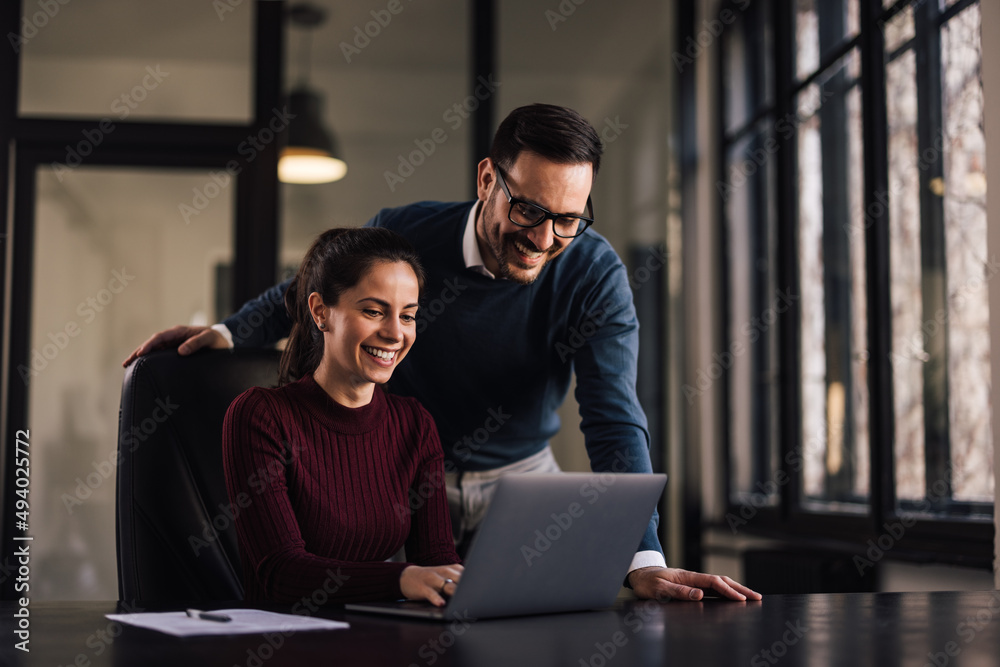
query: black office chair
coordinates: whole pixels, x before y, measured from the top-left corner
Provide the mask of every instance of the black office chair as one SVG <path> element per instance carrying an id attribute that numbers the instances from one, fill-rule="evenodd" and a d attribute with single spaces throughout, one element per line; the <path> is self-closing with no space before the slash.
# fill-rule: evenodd
<path id="1" fill-rule="evenodd" d="M 125 371 L 119 419 L 119 464 L 117 474 L 116 529 L 120 599 L 138 602 L 240 600 L 243 596 L 241 568 L 231 506 L 226 492 L 221 453 L 221 432 L 225 412 L 234 398 L 251 386 L 276 386 L 280 353 L 273 350 L 205 351 L 184 358 L 171 349 L 140 358 Z"/>

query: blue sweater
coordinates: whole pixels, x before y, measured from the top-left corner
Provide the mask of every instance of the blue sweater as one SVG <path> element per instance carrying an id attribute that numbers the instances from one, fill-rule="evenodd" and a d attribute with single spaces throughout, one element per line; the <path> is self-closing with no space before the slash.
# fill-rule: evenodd
<path id="1" fill-rule="evenodd" d="M 591 229 L 571 242 L 560 256 L 550 262 L 530 286 L 487 277 L 464 267 L 462 237 L 473 202 L 455 203 L 424 202 L 379 212 L 367 225 L 391 228 L 406 237 L 419 252 L 428 277 L 418 316 L 416 341 L 406 360 L 395 371 L 389 387 L 395 393 L 416 397 L 432 415 L 439 429 L 447 470 L 483 470 L 506 465 L 542 450 L 561 425 L 556 412 L 566 397 L 574 370 L 577 377 L 576 394 L 586 446 L 594 472 L 651 472 L 647 423 L 635 391 L 638 347 L 638 325 L 625 267 L 609 243 Z M 273 287 L 225 321 L 238 347 L 265 346 L 287 336 L 292 325 L 282 302 L 288 282 Z M 659 550 L 655 512 L 639 550 Z"/>

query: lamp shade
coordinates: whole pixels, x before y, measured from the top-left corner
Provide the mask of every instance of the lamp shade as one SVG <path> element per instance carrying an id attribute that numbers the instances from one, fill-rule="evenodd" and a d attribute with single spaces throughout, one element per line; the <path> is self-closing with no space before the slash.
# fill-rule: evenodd
<path id="1" fill-rule="evenodd" d="M 288 108 L 290 118 L 287 145 L 282 151 L 278 167 L 279 178 L 282 182 L 310 184 L 337 181 L 346 174 L 347 166 L 342 158 L 335 137 L 323 127 L 321 116 L 322 100 L 318 94 L 304 87 L 295 90 L 290 94 Z"/>

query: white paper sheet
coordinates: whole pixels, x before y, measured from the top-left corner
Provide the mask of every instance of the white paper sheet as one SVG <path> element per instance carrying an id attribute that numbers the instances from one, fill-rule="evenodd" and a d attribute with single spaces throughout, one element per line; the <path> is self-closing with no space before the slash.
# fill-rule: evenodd
<path id="1" fill-rule="evenodd" d="M 231 617 L 231 622 L 211 621 L 188 617 L 185 611 L 154 613 L 106 614 L 107 618 L 124 624 L 153 630 L 180 637 L 211 635 L 223 635 L 269 633 L 279 632 L 286 635 L 307 631 L 344 629 L 349 628 L 349 623 L 292 614 L 283 614 L 252 609 L 225 609 L 223 610 L 212 610 L 212 614 L 222 614 Z"/>

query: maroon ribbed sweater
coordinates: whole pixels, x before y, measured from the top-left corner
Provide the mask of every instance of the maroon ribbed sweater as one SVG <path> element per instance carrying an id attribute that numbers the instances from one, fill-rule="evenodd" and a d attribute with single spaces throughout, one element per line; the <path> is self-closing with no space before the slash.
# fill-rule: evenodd
<path id="1" fill-rule="evenodd" d="M 436 565 L 460 562 L 454 548 L 444 487 L 443 456 L 436 428 L 428 412 L 414 399 L 390 395 L 377 388 L 370 405 L 351 409 L 338 404 L 309 376 L 277 389 L 253 388 L 237 397 L 228 410 L 223 429 L 224 466 L 229 496 L 234 510 L 247 600 L 299 601 L 303 598 L 339 602 L 400 598 L 399 575 L 408 564 Z M 405 545 L 408 563 L 384 562 Z"/>

